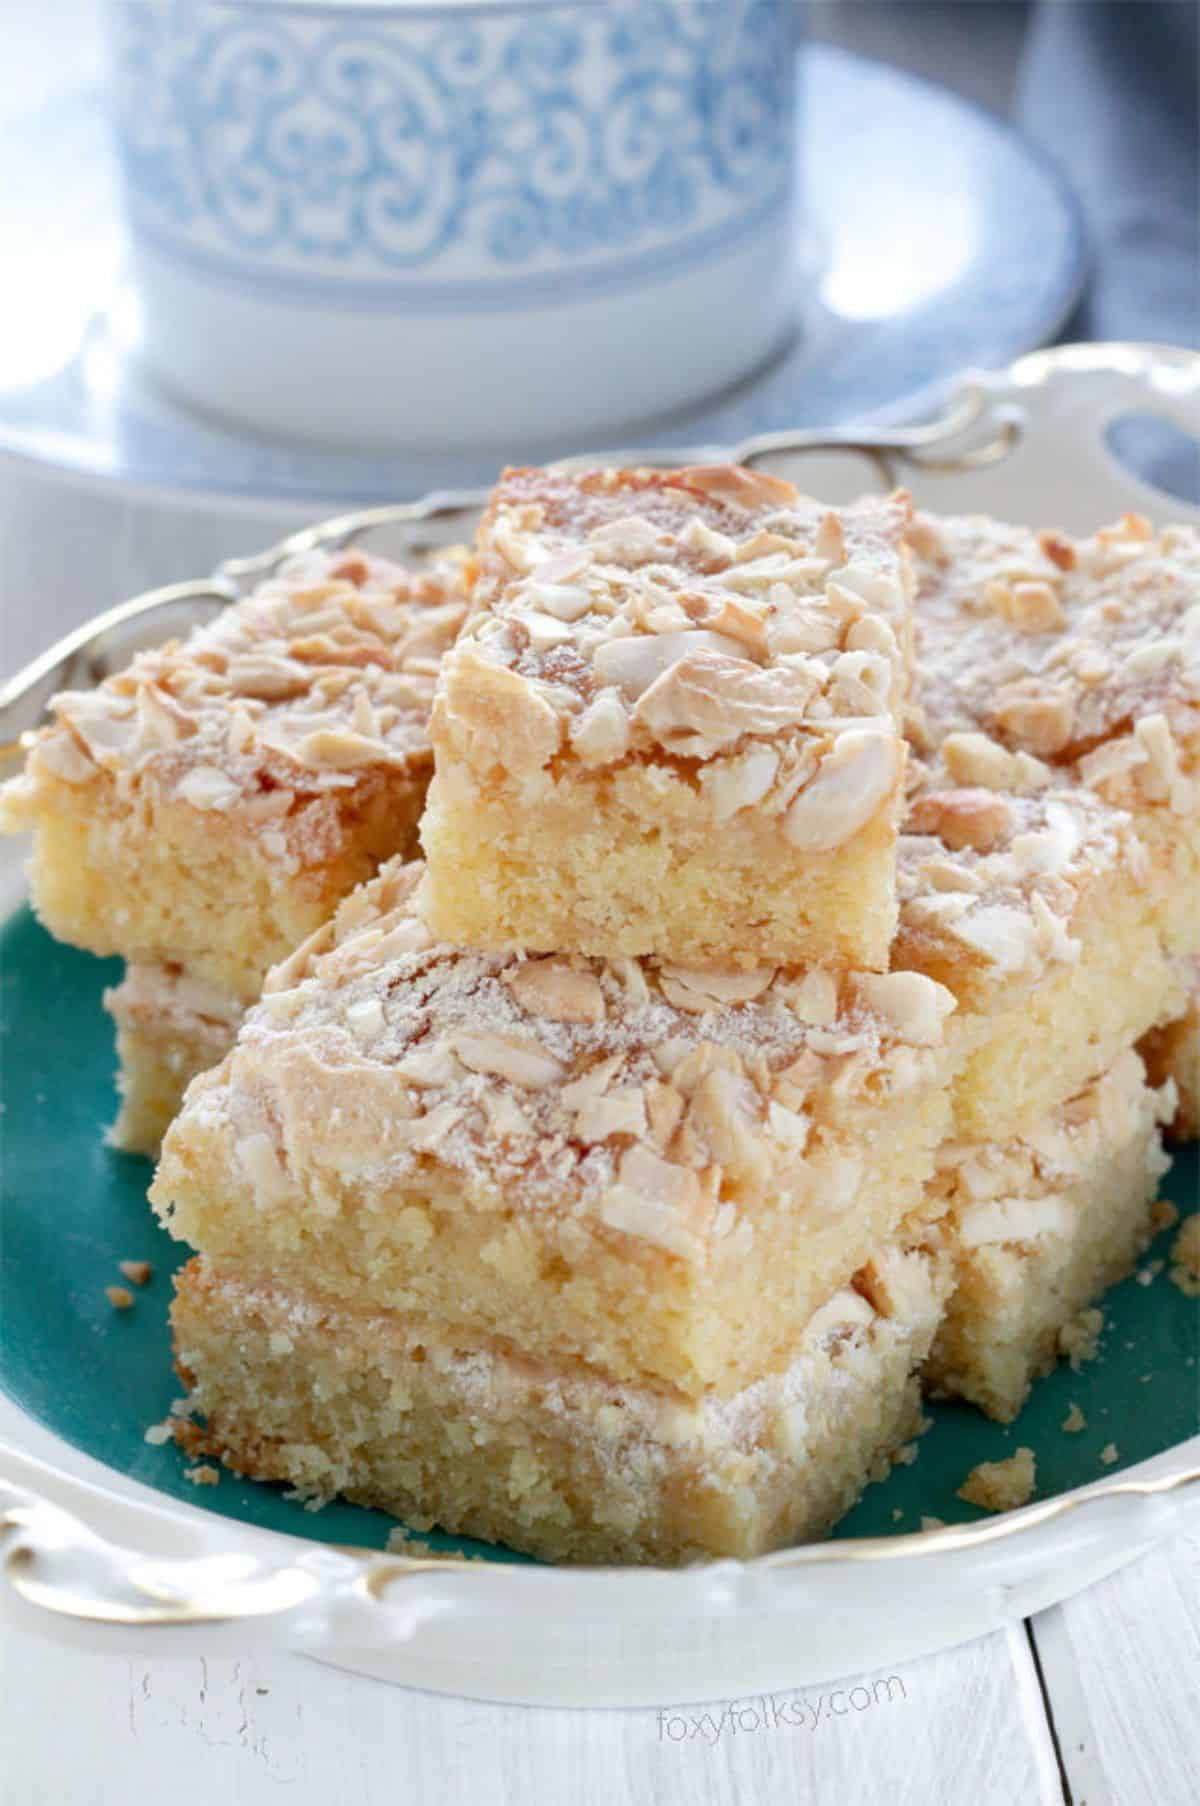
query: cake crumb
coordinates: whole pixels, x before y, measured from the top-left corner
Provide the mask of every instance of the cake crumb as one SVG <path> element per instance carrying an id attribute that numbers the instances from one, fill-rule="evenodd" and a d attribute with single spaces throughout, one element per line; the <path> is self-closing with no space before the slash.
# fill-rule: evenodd
<path id="1" fill-rule="evenodd" d="M 389 1533 L 385 1546 L 385 1552 L 391 1554 L 400 1554 L 419 1559 L 433 1559 L 436 1553 L 429 1544 L 417 1538 L 410 1538 L 403 1528 L 396 1528 Z"/>
<path id="2" fill-rule="evenodd" d="M 1101 1450 L 1099 1460 L 1105 1465 L 1111 1465 L 1119 1459 L 1119 1452 L 1114 1442 L 1110 1442 Z"/>
<path id="3" fill-rule="evenodd" d="M 324 1509 L 330 1502 L 335 1494 L 308 1487 L 296 1486 L 285 1491 L 283 1496 L 286 1501 L 300 1503 L 307 1512 L 316 1513 Z"/>
<path id="4" fill-rule="evenodd" d="M 185 1470 L 184 1477 L 193 1484 L 199 1486 L 217 1486 L 220 1476 L 219 1471 L 216 1467 L 209 1464 L 202 1464 Z"/>
<path id="5" fill-rule="evenodd" d="M 163 1421 L 152 1424 L 147 1428 L 144 1434 L 144 1442 L 152 1446 L 161 1446 L 173 1440 L 174 1432 L 173 1422 L 169 1418 Z"/>
<path id="6" fill-rule="evenodd" d="M 1036 1463 L 1033 1449 L 1021 1446 L 1013 1455 L 1002 1461 L 980 1463 L 972 1470 L 956 1494 L 960 1499 L 990 1511 L 999 1512 L 1017 1508 L 1027 1503 L 1032 1495 L 1036 1484 Z"/>
<path id="7" fill-rule="evenodd" d="M 390 1531 L 385 1548 L 385 1552 L 408 1556 L 417 1559 L 429 1559 L 441 1561 L 472 1562 L 483 1562 L 487 1558 L 477 1555 L 470 1555 L 458 1550 L 436 1550 L 420 1538 L 411 1537 L 403 1526 Z"/>
<path id="8" fill-rule="evenodd" d="M 1157 1259 L 1148 1263 L 1145 1267 L 1138 1270 L 1136 1277 L 1137 1283 L 1144 1287 L 1149 1286 L 1166 1265 L 1165 1259 Z"/>
<path id="9" fill-rule="evenodd" d="M 1093 1307 L 1082 1311 L 1059 1331 L 1058 1341 L 1061 1352 L 1068 1357 L 1072 1370 L 1078 1373 L 1084 1363 L 1095 1358 L 1104 1324 L 1103 1312 Z"/>
<path id="10" fill-rule="evenodd" d="M 895 1465 L 909 1466 L 913 1465 L 917 1459 L 919 1451 L 916 1441 L 910 1441 L 897 1449 L 892 1459 Z"/>
<path id="11" fill-rule="evenodd" d="M 1151 1214 L 1151 1221 L 1156 1233 L 1172 1227 L 1179 1221 L 1180 1213 L 1177 1207 L 1168 1199 L 1157 1199 L 1152 1207 Z"/>
<path id="12" fill-rule="evenodd" d="M 922 1532 L 937 1530 L 945 1527 L 945 1521 L 939 1517 L 923 1514 L 920 1519 L 920 1528 Z"/>
<path id="13" fill-rule="evenodd" d="M 1060 1427 L 1064 1432 L 1072 1434 L 1080 1432 L 1086 1428 L 1086 1417 L 1077 1403 L 1071 1402 L 1067 1415 Z"/>
<path id="14" fill-rule="evenodd" d="M 114 1309 L 122 1311 L 130 1309 L 134 1303 L 132 1293 L 125 1287 L 114 1285 L 105 1287 L 105 1295 Z"/>
<path id="15" fill-rule="evenodd" d="M 144 1286 L 150 1281 L 153 1271 L 151 1263 L 145 1260 L 123 1260 L 118 1263 L 119 1269 L 123 1276 L 139 1287 Z"/>
<path id="16" fill-rule="evenodd" d="M 903 1516 L 903 1508 L 895 1507 L 892 1512 L 892 1522 L 899 1522 Z"/>
<path id="17" fill-rule="evenodd" d="M 1200 1214 L 1195 1214 L 1185 1221 L 1174 1241 L 1171 1251 L 1170 1281 L 1188 1297 L 1200 1297 Z"/>

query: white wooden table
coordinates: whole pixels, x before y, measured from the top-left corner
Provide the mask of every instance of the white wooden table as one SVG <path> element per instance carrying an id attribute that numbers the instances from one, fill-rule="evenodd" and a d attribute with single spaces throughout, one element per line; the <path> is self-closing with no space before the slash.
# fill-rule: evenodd
<path id="1" fill-rule="evenodd" d="M 286 1801 L 298 1806 L 395 1806 L 453 1799 L 604 1806 L 813 1801 L 840 1806 L 1013 1806 L 1069 1800 L 1076 1806 L 1182 1806 L 1193 1798 L 1200 1761 L 1200 1537 L 1179 1540 L 1034 1622 L 889 1674 L 868 1674 L 876 1701 L 868 1710 L 849 1707 L 848 1688 L 806 1689 L 784 1723 L 755 1725 L 756 1707 L 722 1718 L 718 1709 L 573 1712 L 510 1708 L 440 1698 L 347 1676 L 288 1653 L 238 1662 L 205 1658 L 201 1633 L 193 1658 L 164 1661 L 148 1641 L 127 1658 L 12 1632 L 0 1652 L 0 1806 L 110 1806 L 141 1799 L 181 1806 Z M 0 663 L 7 672 L 86 614 L 140 589 L 208 570 L 219 557 L 267 543 L 282 519 L 149 507 L 70 490 L 0 461 Z M 94 0 L 56 0 L 52 34 L 43 9 L 0 0 L 0 24 L 10 56 L 0 59 L 0 112 L 88 74 L 95 66 Z"/>
<path id="2" fill-rule="evenodd" d="M 293 1804 L 297 1806 L 389 1806 L 470 1799 L 474 1806 L 643 1806 L 705 1806 L 709 1802 L 828 1802 L 835 1806 L 986 1806 L 1180 1806 L 1194 1798 L 1200 1631 L 1200 1537 L 1168 1546 L 1033 1623 L 889 1673 L 863 1675 L 876 1702 L 856 1710 L 848 1704 L 852 1682 L 789 1696 L 785 1723 L 762 1723 L 762 1701 L 722 1717 L 720 1707 L 593 1712 L 512 1708 L 446 1699 L 352 1677 L 286 1653 L 248 1660 L 155 1659 L 152 1643 L 130 1657 L 58 1647 L 27 1634 L 9 1641 L 0 1674 L 0 1797 L 6 1806 L 111 1806 L 141 1799 L 181 1806 Z"/>

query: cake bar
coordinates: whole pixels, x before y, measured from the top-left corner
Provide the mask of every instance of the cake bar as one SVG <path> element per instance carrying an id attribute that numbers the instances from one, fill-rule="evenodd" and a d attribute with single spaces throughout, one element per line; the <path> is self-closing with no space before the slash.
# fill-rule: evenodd
<path id="1" fill-rule="evenodd" d="M 421 868 L 394 862 L 342 906 L 336 920 L 274 972 L 224 1065 L 197 1080 L 167 1137 L 151 1196 L 167 1227 L 224 1271 L 301 1293 L 314 1275 L 331 1304 L 412 1315 L 481 1341 L 501 1338 L 529 1357 L 577 1361 L 614 1379 L 727 1397 L 786 1363 L 803 1325 L 905 1222 L 919 1219 L 936 1149 L 950 1125 L 945 1019 L 954 1002 L 942 985 L 915 973 L 835 978 L 819 971 L 688 969 L 660 962 L 474 953 L 435 942 L 414 901 Z"/>
<path id="2" fill-rule="evenodd" d="M 796 1342 L 786 1366 L 724 1398 L 614 1380 L 580 1365 L 524 1356 L 502 1341 L 480 1342 L 351 1300 L 335 1303 L 196 1258 L 180 1273 L 172 1314 L 178 1365 L 204 1423 L 181 1420 L 176 1432 L 193 1455 L 210 1455 L 256 1479 L 286 1481 L 319 1499 L 337 1494 L 393 1513 L 418 1532 L 432 1527 L 493 1540 L 551 1561 L 680 1563 L 709 1557 L 747 1557 L 826 1533 L 921 1426 L 918 1370 L 927 1354 L 949 1285 L 949 1260 L 936 1241 L 883 1249 L 867 1270 L 825 1302 Z"/>
<path id="3" fill-rule="evenodd" d="M 34 908 L 54 936 L 101 955 L 119 954 L 133 964 L 174 967 L 244 1005 L 257 997 L 264 972 L 330 915 L 339 900 L 391 854 L 412 849 L 432 760 L 426 728 L 437 668 L 465 613 L 465 561 L 455 553 L 419 573 L 353 553 L 305 556 L 188 638 L 142 654 L 94 690 L 59 694 L 51 725 L 30 737 L 25 772 L 3 791 L 0 826 L 34 832 L 31 878 Z"/>
<path id="4" fill-rule="evenodd" d="M 932 1189 L 945 1199 L 959 1274 L 928 1372 L 931 1383 L 1007 1421 L 1020 1410 L 1033 1376 L 1054 1363 L 1060 1336 L 1080 1309 L 1126 1272 L 1150 1232 L 1150 1209 L 1163 1168 L 1157 1129 L 1174 1107 L 1175 1085 L 1150 1090 L 1132 1044 L 1186 1008 L 1200 936 L 1200 792 L 1193 780 L 1197 747 L 1197 537 L 1182 528 L 1157 536 L 1135 517 L 1088 540 L 1072 541 L 984 519 L 920 518 L 913 532 L 920 580 L 915 622 L 920 677 L 910 715 L 910 805 L 900 849 L 901 923 L 894 960 L 946 983 L 960 1004 L 948 1027 L 965 1051 L 955 1082 L 955 1139 L 944 1148 Z M 1183 1043 L 1154 1036 L 1163 1049 L 1157 1087 Z"/>
<path id="5" fill-rule="evenodd" d="M 481 529 L 471 619 L 442 672 L 430 727 L 437 765 L 421 837 L 429 870 L 424 907 L 438 936 L 458 945 L 548 951 L 567 948 L 606 957 L 648 954 L 696 964 L 812 963 L 832 968 L 885 969 L 896 918 L 895 847 L 905 749 L 900 721 L 911 649 L 911 570 L 904 538 L 911 514 L 905 496 L 825 509 L 773 476 L 727 466 L 674 471 L 508 472 L 494 493 Z"/>
<path id="6" fill-rule="evenodd" d="M 1191 982 L 1190 962 L 1179 956 L 1168 922 L 1182 916 L 1174 859 L 1164 841 L 1147 843 L 1135 818 L 1078 785 L 1055 785 L 1042 776 L 1032 794 L 951 786 L 936 761 L 922 769 L 898 852 L 901 923 L 893 954 L 895 966 L 921 972 L 948 988 L 959 1006 L 948 1022 L 948 1036 L 961 1055 L 954 1082 L 954 1137 L 966 1141 L 1000 1141 L 1038 1129 L 1054 1109 L 1105 1071 L 1153 1026 L 1182 1014 Z"/>
<path id="7" fill-rule="evenodd" d="M 1056 781 L 1071 780 L 1129 813 L 1168 881 L 1159 913 L 1164 946 L 1183 959 L 1200 951 L 1200 534 L 1186 525 L 1156 531 L 1140 516 L 1130 516 L 1084 540 L 1033 532 L 982 517 L 916 520 L 912 533 L 921 585 L 916 630 L 922 694 L 912 727 L 959 785 L 1012 791 L 1038 788 L 1049 768 Z"/>
<path id="8" fill-rule="evenodd" d="M 901 923 L 893 963 L 930 973 L 952 989 L 960 1005 L 951 1031 L 971 1045 L 957 1084 L 956 1134 L 967 1140 L 1001 1139 L 1038 1125 L 1062 1100 L 1104 1072 L 1135 1040 L 1185 1010 L 1200 930 L 1200 536 L 1182 526 L 1157 534 L 1136 515 L 1089 538 L 1074 540 L 981 517 L 936 518 L 921 514 L 911 529 L 919 582 L 914 624 L 919 681 L 910 706 L 910 806 L 900 852 Z"/>
<path id="9" fill-rule="evenodd" d="M 109 1140 L 124 1151 L 154 1154 L 191 1078 L 224 1057 L 268 967 L 328 917 L 342 896 L 392 852 L 412 850 L 432 760 L 426 727 L 438 662 L 465 615 L 468 556 L 452 548 L 420 571 L 352 552 L 294 559 L 268 584 L 183 642 L 141 655 L 94 691 L 56 697 L 53 724 L 30 738 L 25 773 L 0 792 L 0 827 L 35 834 L 31 871 L 34 906 L 52 933 L 97 953 L 121 953 L 130 963 L 127 979 L 104 996 L 116 1024 L 121 1106 Z"/>
<path id="10" fill-rule="evenodd" d="M 1169 1164 L 1160 1147 L 1159 1129 L 1177 1107 L 1174 1086 L 1150 1089 L 1138 1054 L 1127 1050 L 1104 1075 L 1053 1111 L 1037 1130 L 1009 1140 L 947 1144 L 933 1189 L 944 1199 L 955 1264 L 954 1286 L 925 1376 L 931 1391 L 970 1400 L 999 1421 L 1010 1421 L 1021 1411 L 1034 1376 L 1050 1371 L 1060 1354 L 1060 1338 L 1077 1314 L 1128 1273 L 1153 1232 L 1151 1215 L 1159 1180 Z"/>

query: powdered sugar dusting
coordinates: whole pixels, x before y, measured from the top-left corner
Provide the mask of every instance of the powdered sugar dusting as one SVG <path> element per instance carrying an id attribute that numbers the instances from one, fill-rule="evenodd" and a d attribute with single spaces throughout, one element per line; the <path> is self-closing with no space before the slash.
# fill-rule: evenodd
<path id="1" fill-rule="evenodd" d="M 1146 856 L 1130 816 L 1080 788 L 1062 786 L 1030 796 L 1007 795 L 990 799 L 1003 816 L 982 847 L 962 840 L 959 827 L 968 813 L 961 800 L 973 794 L 950 786 L 917 792 L 911 817 L 931 831 L 902 833 L 899 844 L 898 883 L 902 921 L 893 963 L 921 965 L 924 950 L 934 946 L 956 957 L 992 965 L 1000 976 L 1077 962 L 1081 943 L 1071 931 L 1076 911 L 1098 882 L 1143 874 Z M 923 775 L 930 786 L 945 777 L 934 768 Z"/>
<path id="2" fill-rule="evenodd" d="M 1193 760 L 1200 729 L 1200 532 L 1179 525 L 1157 532 L 1140 516 L 1127 515 L 1122 521 L 1083 540 L 1012 526 L 984 517 L 918 518 L 913 542 L 918 555 L 917 653 L 925 713 L 937 740 L 978 728 L 1005 744 L 1087 773 L 1087 761 L 1106 741 L 1126 739 L 1141 718 L 1158 715 Z"/>
<path id="3" fill-rule="evenodd" d="M 481 530 L 472 616 L 443 671 L 431 726 L 439 760 L 483 784 L 500 771 L 530 795 L 555 760 L 596 770 L 633 757 L 649 762 L 691 760 L 720 819 L 745 806 L 780 816 L 796 846 L 816 845 L 796 793 L 838 779 L 835 813 L 847 839 L 895 793 L 900 766 L 899 710 L 908 682 L 912 582 L 904 535 L 910 516 L 909 498 L 870 499 L 836 511 L 800 496 L 789 484 L 754 471 L 717 467 L 674 471 L 509 471 L 495 491 Z"/>

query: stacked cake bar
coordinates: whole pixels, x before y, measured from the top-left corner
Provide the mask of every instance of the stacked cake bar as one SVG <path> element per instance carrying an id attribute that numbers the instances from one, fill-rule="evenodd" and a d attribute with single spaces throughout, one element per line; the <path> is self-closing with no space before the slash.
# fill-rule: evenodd
<path id="1" fill-rule="evenodd" d="M 343 906 L 336 928 L 274 976 L 226 1065 L 198 1081 L 167 1141 L 152 1195 L 172 1231 L 204 1251 L 182 1275 L 175 1312 L 178 1357 L 207 1425 L 192 1441 L 244 1472 L 384 1506 L 419 1528 L 436 1523 L 557 1559 L 680 1561 L 702 1554 L 747 1554 L 826 1529 L 918 1424 L 917 1370 L 930 1348 L 949 1278 L 936 1226 L 926 1224 L 926 1184 L 948 1116 L 942 1018 L 951 1001 L 933 982 L 905 974 L 844 980 L 759 969 L 698 974 L 655 961 L 471 952 L 436 942 L 413 904 L 420 868 L 395 865 Z"/>
<path id="2" fill-rule="evenodd" d="M 130 1151 L 154 1152 L 191 1076 L 221 1059 L 269 967 L 330 916 L 339 900 L 392 854 L 413 850 L 429 772 L 428 715 L 439 663 L 465 615 L 465 556 L 452 552 L 420 572 L 352 553 L 293 560 L 278 576 L 184 641 L 145 653 L 94 690 L 57 696 L 52 724 L 33 738 L 23 776 L 4 788 L 0 821 L 9 830 L 33 829 L 32 893 L 37 913 L 55 936 L 99 954 L 124 956 L 128 976 L 105 999 L 117 1025 L 122 1106 L 112 1140 Z"/>
<path id="3" fill-rule="evenodd" d="M 179 1283 L 177 1351 L 206 1422 L 191 1438 L 243 1471 L 383 1505 L 416 1526 L 435 1522 L 557 1559 L 681 1561 L 704 1554 L 749 1554 L 827 1529 L 918 1427 L 918 1375 L 937 1329 L 952 1273 L 929 1180 L 951 1117 L 950 992 L 921 972 L 883 972 L 894 922 L 911 618 L 907 507 L 899 500 L 823 510 L 776 481 L 724 469 L 569 477 L 520 471 L 500 485 L 481 531 L 472 618 L 443 670 L 434 711 L 435 793 L 424 827 L 428 869 L 392 865 L 271 980 L 228 1061 L 196 1084 L 167 1141 L 153 1196 L 170 1227 L 202 1251 Z"/>
<path id="4" fill-rule="evenodd" d="M 1196 1098 L 1195 979 L 1200 929 L 1200 539 L 1183 528 L 1157 535 L 1133 516 L 1111 530 L 1078 542 L 981 519 L 918 521 L 912 537 L 922 574 L 916 637 L 921 681 L 911 730 L 920 746 L 901 856 L 901 925 L 893 960 L 946 984 L 959 1004 L 950 1032 L 965 1054 L 954 1084 L 954 1137 L 942 1151 L 936 1185 L 946 1199 L 959 1276 L 929 1367 L 930 1383 L 1011 1419 L 1079 1311 L 1128 1270 L 1152 1231 L 1151 1211 L 1163 1161 L 1158 1128 Z M 1150 1085 L 1134 1047 L 1149 1032 Z"/>
<path id="5" fill-rule="evenodd" d="M 927 1374 L 935 1388 L 968 1398 L 999 1418 L 1019 1411 L 1035 1373 L 1053 1364 L 1059 1335 L 1088 1301 L 1126 1272 L 1151 1231 L 1151 1209 L 1162 1170 L 1158 1126 L 1174 1111 L 1174 1083 L 1151 1091 L 1134 1045 L 1150 1024 L 1172 1018 L 1185 1003 L 1184 969 L 1166 945 L 1172 893 L 1129 817 L 1081 788 L 1048 788 L 1033 797 L 940 787 L 915 796 L 901 847 L 901 926 L 895 948 L 896 964 L 937 978 L 957 999 L 948 1037 L 960 1058 L 952 1085 L 953 1133 L 941 1151 L 935 1187 L 945 1199 L 959 1280 Z"/>
<path id="6" fill-rule="evenodd" d="M 917 1425 L 917 1379 L 1008 1419 L 1066 1341 L 1079 1310 L 1125 1273 L 1148 1235 L 1200 942 L 1195 767 L 1195 539 L 1147 540 L 1137 521 L 1078 546 L 985 522 L 914 522 L 901 498 L 832 513 L 745 472 L 512 474 L 495 494 L 481 533 L 472 619 L 444 665 L 432 719 L 436 774 L 422 831 L 429 867 L 391 866 L 275 976 L 228 1062 L 201 1082 L 167 1143 L 154 1197 L 173 1229 L 202 1251 L 182 1277 L 175 1316 L 179 1357 L 205 1421 L 189 1438 L 236 1466 L 561 1559 L 680 1561 L 703 1554 L 750 1554 L 824 1529 L 895 1454 Z M 1150 1084 L 1136 1044 L 1158 1061 Z"/>

